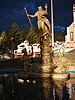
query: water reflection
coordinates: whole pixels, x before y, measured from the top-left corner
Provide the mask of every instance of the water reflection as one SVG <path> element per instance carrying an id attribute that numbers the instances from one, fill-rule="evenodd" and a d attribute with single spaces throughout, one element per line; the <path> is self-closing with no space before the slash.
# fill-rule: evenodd
<path id="1" fill-rule="evenodd" d="M 41 86 L 41 90 L 42 96 L 41 95 L 42 100 L 53 100 L 53 88 L 54 84 L 52 80 L 53 79 L 48 78 L 44 78 L 40 80 L 42 80 Z"/>
<path id="2" fill-rule="evenodd" d="M 0 92 L 2 88 L 2 92 L 3 91 L 0 95 L 0 100 L 69 100 L 69 92 L 68 81 L 62 80 L 64 81 L 58 81 L 60 80 L 54 81 L 52 79 L 48 78 L 35 78 L 23 77 L 23 78 L 21 77 L 23 81 L 23 83 L 22 83 L 18 81 L 19 78 L 15 76 L 14 77 L 11 73 L 11 75 L 6 76 L 8 77 L 1 76 L 0 79 L 0 84 L 2 84 L 3 88 L 0 87 Z M 75 96 L 74 92 L 73 93 Z M 74 88 L 73 89 L 74 91 Z"/>
<path id="3" fill-rule="evenodd" d="M 62 93 L 63 92 L 62 100 L 69 100 L 69 94 L 68 89 L 66 85 L 66 83 L 63 87 Z"/>

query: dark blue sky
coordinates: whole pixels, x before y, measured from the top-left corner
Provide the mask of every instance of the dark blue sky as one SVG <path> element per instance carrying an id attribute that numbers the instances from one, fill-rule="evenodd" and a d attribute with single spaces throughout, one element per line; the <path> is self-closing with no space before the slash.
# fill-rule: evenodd
<path id="1" fill-rule="evenodd" d="M 37 8 L 40 4 L 43 8 L 44 6 L 45 5 L 43 4 L 48 3 L 48 16 L 47 16 L 51 23 L 50 10 L 50 1 L 52 0 L 0 0 L 0 32 L 4 30 L 5 29 L 10 29 L 10 26 L 15 22 L 21 27 L 19 28 L 24 28 L 28 26 L 29 27 L 30 25 L 24 10 L 24 7 L 26 7 L 28 12 L 32 14 L 34 14 L 37 10 Z M 75 0 L 53 0 L 54 2 L 54 25 L 57 26 L 67 27 L 68 25 L 72 23 L 73 19 L 71 18 L 73 17 L 72 10 L 72 6 L 75 2 Z M 34 26 L 38 25 L 36 23 L 37 19 L 35 18 L 36 19 L 31 19 L 32 22 Z"/>

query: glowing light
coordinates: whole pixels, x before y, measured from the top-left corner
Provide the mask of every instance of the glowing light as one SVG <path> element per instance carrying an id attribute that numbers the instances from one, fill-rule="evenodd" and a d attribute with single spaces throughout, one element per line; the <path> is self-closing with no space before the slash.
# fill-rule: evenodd
<path id="1" fill-rule="evenodd" d="M 27 80 L 27 83 L 30 83 L 30 80 Z"/>

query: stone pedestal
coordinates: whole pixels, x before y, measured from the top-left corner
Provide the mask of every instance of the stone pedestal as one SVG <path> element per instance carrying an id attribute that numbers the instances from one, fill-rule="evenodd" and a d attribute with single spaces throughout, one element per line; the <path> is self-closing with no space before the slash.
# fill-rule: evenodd
<path id="1" fill-rule="evenodd" d="M 41 54 L 42 63 L 41 68 L 42 68 L 41 71 L 44 72 L 51 72 L 52 70 L 52 62 L 53 64 L 52 57 L 52 43 L 51 34 L 46 33 L 44 36 L 42 36 L 40 41 L 41 43 L 40 42 L 41 46 L 41 51 L 42 49 Z"/>

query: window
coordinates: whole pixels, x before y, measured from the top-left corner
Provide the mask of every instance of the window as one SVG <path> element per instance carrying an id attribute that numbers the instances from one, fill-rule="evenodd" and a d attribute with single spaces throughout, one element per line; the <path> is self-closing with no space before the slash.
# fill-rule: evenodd
<path id="1" fill-rule="evenodd" d="M 73 36 L 74 38 L 73 33 L 74 32 L 71 32 L 70 35 L 70 41 L 73 41 Z"/>

